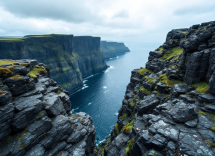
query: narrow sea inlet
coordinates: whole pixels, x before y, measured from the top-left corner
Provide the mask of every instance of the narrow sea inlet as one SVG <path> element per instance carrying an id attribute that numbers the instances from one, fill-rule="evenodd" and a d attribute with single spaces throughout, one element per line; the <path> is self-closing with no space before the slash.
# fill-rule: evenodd
<path id="1" fill-rule="evenodd" d="M 106 61 L 110 67 L 106 70 L 102 72 L 89 77 L 84 80 L 84 87 L 79 91 L 70 96 L 72 104 L 72 113 L 83 112 L 87 113 L 92 117 L 94 125 L 96 129 L 96 140 L 96 144 L 103 140 L 110 134 L 117 120 L 118 111 L 121 107 L 125 92 L 127 86 L 130 80 L 131 72 L 132 70 L 140 67 L 144 67 L 146 62 L 148 58 L 148 52 L 153 49 L 156 49 L 157 45 L 151 46 L 145 46 L 144 48 L 140 48 L 124 54 Z"/>

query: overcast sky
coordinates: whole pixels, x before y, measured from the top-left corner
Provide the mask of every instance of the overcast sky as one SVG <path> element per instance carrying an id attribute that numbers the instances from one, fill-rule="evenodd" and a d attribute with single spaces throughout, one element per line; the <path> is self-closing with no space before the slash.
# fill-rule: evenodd
<path id="1" fill-rule="evenodd" d="M 139 46 L 157 43 L 161 45 L 164 41 L 167 33 L 172 29 L 189 27 L 194 24 L 215 20 L 215 0 L 0 0 L 0 36 L 19 36 L 33 34 L 47 34 L 52 33 L 80 35 L 100 36 L 104 40 L 123 42 L 129 46 Z"/>

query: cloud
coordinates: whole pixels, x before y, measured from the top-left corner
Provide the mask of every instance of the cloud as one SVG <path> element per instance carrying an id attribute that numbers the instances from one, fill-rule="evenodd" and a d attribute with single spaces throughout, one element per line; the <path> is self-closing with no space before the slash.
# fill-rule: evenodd
<path id="1" fill-rule="evenodd" d="M 215 2 L 212 3 L 211 0 L 179 0 L 181 1 L 173 0 L 153 0 L 149 1 L 137 0 L 128 1 L 122 0 L 81 0 L 77 1 L 67 0 L 0 0 L 0 36 L 10 35 L 17 36 L 35 34 L 47 34 L 51 33 L 60 34 L 88 35 L 95 36 L 100 36 L 104 40 L 110 40 L 120 42 L 124 42 L 129 45 L 135 44 L 135 46 L 139 45 L 141 46 L 147 43 L 163 43 L 168 32 L 173 29 L 190 27 L 191 25 L 214 20 L 214 11 Z"/>
<path id="2" fill-rule="evenodd" d="M 18 17 L 25 18 L 39 18 L 44 19 L 63 20 L 69 22 L 80 23 L 84 22 L 91 21 L 101 20 L 97 13 L 89 9 L 85 0 L 72 1 L 70 0 L 60 0 L 55 1 L 51 0 L 20 0 L 16 1 L 12 0 L 6 0 L 8 1 L 3 1 L 2 0 L 1 5 L 5 10 L 10 12 Z"/>
<path id="3" fill-rule="evenodd" d="M 197 16 L 202 14 L 213 13 L 215 16 L 215 4 L 210 4 L 210 6 L 200 5 L 198 5 L 194 4 L 196 5 L 181 8 L 174 11 L 174 14 L 179 16 L 188 15 L 193 15 Z"/>
<path id="4" fill-rule="evenodd" d="M 128 18 L 129 16 L 129 15 L 128 11 L 123 11 L 119 12 L 112 17 L 113 18 Z"/>

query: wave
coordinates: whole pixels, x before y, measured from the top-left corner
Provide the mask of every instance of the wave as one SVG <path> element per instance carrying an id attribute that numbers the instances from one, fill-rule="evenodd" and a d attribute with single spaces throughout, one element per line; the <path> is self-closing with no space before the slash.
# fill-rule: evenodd
<path id="1" fill-rule="evenodd" d="M 90 86 L 88 86 L 84 84 L 84 86 L 80 89 L 83 90 L 89 87 Z"/>
<path id="2" fill-rule="evenodd" d="M 110 71 L 110 70 L 116 68 L 113 66 L 108 66 L 110 67 L 106 69 L 105 72 L 106 73 Z"/>
<path id="3" fill-rule="evenodd" d="M 89 76 L 83 79 L 85 79 L 85 80 L 90 78 L 94 76 L 95 75 L 91 75 Z"/>
<path id="4" fill-rule="evenodd" d="M 76 108 L 71 110 L 70 112 L 73 114 L 75 111 L 76 110 L 80 108 L 78 107 Z"/>

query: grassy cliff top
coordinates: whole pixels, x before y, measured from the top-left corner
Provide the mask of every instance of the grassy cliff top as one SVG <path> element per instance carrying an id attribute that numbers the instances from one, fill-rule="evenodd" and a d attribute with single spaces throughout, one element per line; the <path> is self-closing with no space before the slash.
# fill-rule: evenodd
<path id="1" fill-rule="evenodd" d="M 17 42 L 24 41 L 25 37 L 21 38 L 8 38 L 4 37 L 6 38 L 0 38 L 0 42 Z"/>
<path id="2" fill-rule="evenodd" d="M 0 37 L 0 42 L 20 42 L 21 40 L 21 42 L 28 38 L 35 37 L 41 38 L 44 37 L 48 37 L 63 36 L 71 36 L 71 34 L 44 34 L 40 35 L 27 35 L 23 37 L 19 38 L 5 37 Z"/>
<path id="3" fill-rule="evenodd" d="M 47 37 L 60 36 L 69 36 L 72 34 L 43 34 L 41 35 L 27 35 L 24 37 Z"/>

